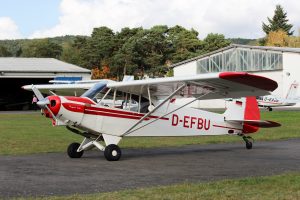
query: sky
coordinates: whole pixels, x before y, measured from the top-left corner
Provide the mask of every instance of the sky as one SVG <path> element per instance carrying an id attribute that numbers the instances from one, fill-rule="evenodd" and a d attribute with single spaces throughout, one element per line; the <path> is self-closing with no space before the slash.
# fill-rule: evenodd
<path id="1" fill-rule="evenodd" d="M 0 39 L 9 39 L 40 38 L 70 35 L 90 35 L 95 27 L 106 26 L 112 29 L 116 32 L 121 30 L 124 27 L 139 27 L 150 28 L 155 25 L 166 25 L 170 26 L 179 25 L 189 29 L 193 28 L 199 32 L 200 40 L 210 33 L 217 33 L 224 34 L 226 38 L 249 38 L 253 39 L 263 37 L 264 33 L 261 27 L 263 22 L 267 22 L 267 17 L 272 17 L 277 4 L 282 5 L 287 14 L 290 23 L 294 25 L 293 29 L 298 36 L 300 25 L 300 0 L 190 0 L 0 0 Z"/>

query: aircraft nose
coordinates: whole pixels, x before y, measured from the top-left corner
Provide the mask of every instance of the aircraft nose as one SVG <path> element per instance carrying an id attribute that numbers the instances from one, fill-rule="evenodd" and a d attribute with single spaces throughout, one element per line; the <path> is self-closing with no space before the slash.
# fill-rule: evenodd
<path id="1" fill-rule="evenodd" d="M 50 102 L 48 98 L 45 98 L 37 102 L 37 105 L 41 108 L 43 109 L 47 107 L 46 106 L 50 104 Z"/>
<path id="2" fill-rule="evenodd" d="M 59 96 L 49 96 L 47 97 L 48 101 L 45 101 L 46 105 L 47 105 L 54 115 L 57 115 L 60 109 L 61 105 L 61 100 Z"/>

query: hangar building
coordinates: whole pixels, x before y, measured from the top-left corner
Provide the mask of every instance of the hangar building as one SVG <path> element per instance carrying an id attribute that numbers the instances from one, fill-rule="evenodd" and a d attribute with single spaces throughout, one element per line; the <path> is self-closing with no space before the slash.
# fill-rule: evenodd
<path id="1" fill-rule="evenodd" d="M 89 80 L 91 77 L 91 71 L 68 63 L 63 62 L 53 58 L 12 58 L 0 57 L 0 82 L 1 86 L 0 101 L 0 110 L 26 110 L 31 108 L 32 93 L 21 89 L 21 86 L 31 84 L 36 84 L 49 83 L 49 81 L 54 79 L 59 80 Z"/>
<path id="2" fill-rule="evenodd" d="M 278 82 L 278 88 L 271 94 L 283 97 L 285 97 L 290 86 L 295 81 L 300 82 L 300 48 L 271 47 L 242 45 L 233 44 L 229 46 L 204 55 L 187 60 L 173 65 L 174 76 L 195 75 L 195 74 L 212 73 L 226 71 L 249 72 L 251 73 L 268 77 Z M 222 108 L 226 107 L 226 102 L 223 100 L 207 100 L 203 101 L 199 101 L 191 106 L 206 108 Z M 299 90 L 297 96 L 300 96 Z M 298 103 L 296 106 L 300 106 Z"/>

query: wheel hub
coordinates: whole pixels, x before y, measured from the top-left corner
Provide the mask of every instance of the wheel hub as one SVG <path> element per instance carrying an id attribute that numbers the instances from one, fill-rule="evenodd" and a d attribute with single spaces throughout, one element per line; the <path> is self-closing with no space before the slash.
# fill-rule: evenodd
<path id="1" fill-rule="evenodd" d="M 112 156 L 117 156 L 117 154 L 118 154 L 116 150 L 113 150 L 112 152 Z"/>

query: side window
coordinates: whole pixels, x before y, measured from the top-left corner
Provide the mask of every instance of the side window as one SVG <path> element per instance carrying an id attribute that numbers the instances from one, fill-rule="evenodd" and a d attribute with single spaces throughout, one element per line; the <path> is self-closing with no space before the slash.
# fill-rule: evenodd
<path id="1" fill-rule="evenodd" d="M 122 103 L 122 109 L 131 111 L 138 112 L 139 110 L 139 108 L 138 101 L 137 101 L 134 99 L 132 94 L 126 93 L 125 92 L 124 97 Z"/>
<path id="2" fill-rule="evenodd" d="M 148 112 L 149 102 L 149 100 L 143 97 L 140 98 L 138 95 L 112 90 L 107 89 L 102 91 L 97 95 L 97 99 L 98 105 L 108 107 L 121 109 L 135 112 L 146 113 Z M 139 104 L 140 101 L 140 106 Z"/>
<path id="3" fill-rule="evenodd" d="M 99 105 L 107 107 L 113 107 L 114 99 L 114 91 L 110 89 L 106 88 L 108 89 L 102 92 L 97 95 L 97 99 L 98 105 Z"/>

